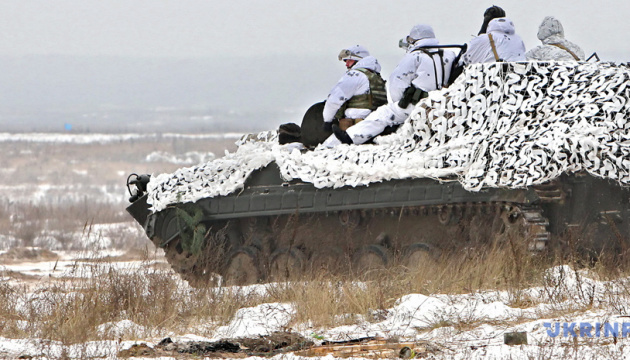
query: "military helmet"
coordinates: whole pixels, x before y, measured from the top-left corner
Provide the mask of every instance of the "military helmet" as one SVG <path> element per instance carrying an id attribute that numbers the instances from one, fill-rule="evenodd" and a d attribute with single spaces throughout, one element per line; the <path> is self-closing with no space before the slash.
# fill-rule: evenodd
<path id="1" fill-rule="evenodd" d="M 339 61 L 343 61 L 352 60 L 358 61 L 365 57 L 370 56 L 369 51 L 364 47 L 359 45 L 355 45 L 344 49 L 342 49 L 338 56 Z"/>

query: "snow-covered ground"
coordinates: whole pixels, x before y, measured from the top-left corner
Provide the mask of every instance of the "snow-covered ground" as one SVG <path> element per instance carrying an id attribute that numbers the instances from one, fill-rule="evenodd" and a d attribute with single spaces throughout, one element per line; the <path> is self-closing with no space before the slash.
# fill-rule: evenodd
<path id="1" fill-rule="evenodd" d="M 296 322 L 297 304 L 289 302 L 268 302 L 238 309 L 226 322 L 197 324 L 177 332 L 156 332 L 128 319 L 101 323 L 97 331 L 104 340 L 67 345 L 45 338 L 0 338 L 0 359 L 36 358 L 117 359 L 120 353 L 139 345 L 155 349 L 166 336 L 177 342 L 216 341 L 221 339 L 258 338 L 278 331 L 299 334 L 320 344 L 322 340 L 341 341 L 370 336 L 377 336 L 396 341 L 412 341 L 429 344 L 431 351 L 426 357 L 436 359 L 544 359 L 567 358 L 577 359 L 628 358 L 627 336 L 630 332 L 630 321 L 627 317 L 630 306 L 630 279 L 603 281 L 588 272 L 576 272 L 566 266 L 548 269 L 546 286 L 522 289 L 519 295 L 531 301 L 519 303 L 514 301 L 513 292 L 491 290 L 457 294 L 440 293 L 428 294 L 409 293 L 395 300 L 389 309 L 374 309 L 374 316 L 367 317 L 357 314 L 345 314 L 343 326 L 319 327 L 307 322 Z M 27 287 L 31 297 L 19 301 L 35 301 L 53 282 L 93 277 L 108 267 L 120 271 L 139 272 L 151 266 L 177 278 L 161 257 L 150 261 L 126 258 L 124 252 L 110 249 L 134 237 L 142 237 L 141 229 L 130 221 L 115 223 L 97 222 L 89 226 L 72 228 L 68 233 L 42 232 L 34 242 L 54 250 L 58 258 L 3 260 L 0 264 L 0 285 Z M 256 294 L 261 297 L 275 292 L 284 284 L 270 284 L 236 288 L 237 292 Z M 69 236 L 93 251 L 61 251 L 56 239 Z M 504 345 L 504 335 L 513 332 L 527 332 L 527 345 Z M 20 241 L 13 235 L 0 233 L 1 256 Z M 296 359 L 301 357 L 294 353 L 284 353 L 273 357 L 277 359 Z M 182 358 L 182 354 L 159 355 L 165 359 Z M 179 281 L 179 287 L 184 291 L 191 290 L 185 282 Z M 64 191 L 73 196 L 73 188 L 69 185 Z"/>
<path id="2" fill-rule="evenodd" d="M 25 260 L 0 264 L 0 269 L 6 273 L 18 273 L 26 276 L 36 282 L 46 280 L 64 278 L 86 278 L 92 276 L 94 264 L 100 263 L 100 260 L 110 257 L 121 257 L 126 252 L 119 250 L 103 250 L 98 252 L 90 251 L 67 251 L 55 252 L 57 258 L 43 260 L 39 259 Z M 108 266 L 114 269 L 122 268 L 127 269 L 137 268 L 143 265 L 142 263 L 137 261 L 122 261 L 108 262 Z M 8 275 L 0 279 L 6 283 L 15 284 L 20 283 Z M 36 252 L 38 248 L 34 248 Z"/>
<path id="3" fill-rule="evenodd" d="M 146 158 L 146 162 L 166 162 L 175 164 L 186 165 L 190 165 L 208 162 L 215 158 L 214 154 L 210 153 L 191 152 L 187 152 L 181 155 L 176 155 L 165 152 L 160 151 L 156 151 L 149 154 Z"/>
<path id="4" fill-rule="evenodd" d="M 240 133 L 221 133 L 199 134 L 158 133 L 150 134 L 129 133 L 125 134 L 89 133 L 69 133 L 0 133 L 0 142 L 21 142 L 44 143 L 62 143 L 85 144 L 96 143 L 103 144 L 108 143 L 141 140 L 161 140 L 184 139 L 207 140 L 239 139 L 244 134 Z"/>
<path id="5" fill-rule="evenodd" d="M 0 151 L 4 155 L 0 160 L 0 251 L 16 246 L 39 246 L 54 250 L 85 248 L 90 249 L 100 249 L 108 247 L 133 246 L 149 242 L 125 211 L 129 195 L 125 184 L 129 174 L 159 172 L 213 159 L 216 153 L 221 153 L 230 148 L 241 134 L 215 133 L 179 134 L 175 133 L 147 134 L 129 133 L 119 134 L 69 133 L 0 133 Z"/>
<path id="6" fill-rule="evenodd" d="M 627 291 L 630 279 L 626 278 L 603 282 L 587 271 L 576 271 L 568 266 L 558 266 L 545 271 L 545 286 L 523 289 L 521 294 L 537 300 L 529 306 L 514 307 L 511 293 L 504 291 L 482 291 L 464 294 L 408 294 L 395 301 L 395 305 L 370 321 L 357 315 L 355 324 L 328 328 L 317 328 L 308 323 L 295 323 L 293 319 L 297 309 L 293 303 L 266 303 L 239 309 L 228 322 L 222 326 L 204 325 L 205 330 L 211 327 L 211 336 L 197 336 L 194 327 L 188 332 L 162 334 L 158 337 L 142 337 L 147 330 L 129 320 L 101 324 L 98 329 L 106 337 L 137 340 L 96 341 L 65 346 L 60 343 L 43 339 L 16 339 L 0 338 L 0 358 L 61 358 L 64 353 L 70 358 L 116 358 L 119 352 L 140 345 L 155 348 L 161 340 L 167 336 L 179 343 L 198 341 L 218 341 L 222 339 L 256 338 L 280 331 L 296 333 L 311 339 L 317 344 L 323 340 L 340 341 L 375 336 L 424 344 L 432 350 L 426 356 L 433 359 L 544 359 L 567 358 L 575 359 L 626 358 L 630 356 L 627 337 L 630 333 L 630 321 L 624 310 L 630 305 L 630 295 Z M 39 280 L 31 284 L 33 297 L 51 277 L 61 278 L 89 276 L 94 263 L 76 260 L 85 259 L 86 253 L 62 253 L 59 260 L 2 265 L 0 269 L 39 276 Z M 286 284 L 267 284 L 238 288 L 245 293 L 251 292 L 262 294 L 275 291 Z M 504 335 L 513 332 L 527 332 L 527 345 L 504 345 Z M 121 261 L 109 263 L 118 268 L 132 269 L 147 265 L 146 261 Z M 273 358 L 292 359 L 301 357 L 289 351 Z M 121 255 L 115 252 L 105 252 L 100 257 Z M 187 284 L 182 282 L 181 287 L 186 289 Z M 170 358 L 180 358 L 174 354 Z"/>

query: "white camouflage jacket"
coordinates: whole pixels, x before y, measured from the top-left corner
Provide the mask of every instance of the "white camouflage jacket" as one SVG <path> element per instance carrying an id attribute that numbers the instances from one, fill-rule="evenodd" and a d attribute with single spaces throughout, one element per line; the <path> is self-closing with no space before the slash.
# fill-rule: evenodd
<path id="1" fill-rule="evenodd" d="M 539 27 L 537 36 L 543 45 L 538 46 L 526 53 L 527 60 L 537 61 L 577 61 L 572 54 L 561 48 L 565 47 L 574 54 L 582 61 L 585 59 L 584 51 L 577 45 L 569 41 L 564 38 L 564 32 L 562 24 L 554 17 L 548 16 L 543 21 Z M 560 45 L 561 47 L 555 45 L 554 44 Z"/>
<path id="2" fill-rule="evenodd" d="M 516 34 L 514 25 L 510 19 L 506 18 L 497 18 L 490 21 L 487 29 L 487 33 L 476 37 L 469 42 L 467 51 L 461 58 L 460 63 L 467 64 L 491 62 L 497 61 L 493 53 L 488 34 L 492 35 L 498 55 L 500 59 L 507 62 L 526 61 L 525 55 L 526 51 L 525 46 L 520 36 Z"/>
<path id="3" fill-rule="evenodd" d="M 399 63 L 390 76 L 388 83 L 388 90 L 392 102 L 396 103 L 402 98 L 404 90 L 412 84 L 417 88 L 421 89 L 428 92 L 440 88 L 445 85 L 448 80 L 455 56 L 453 52 L 449 50 L 444 50 L 442 58 L 442 67 L 440 63 L 440 58 L 438 54 L 438 49 L 425 49 L 433 55 L 430 56 L 419 49 L 425 46 L 434 46 L 439 44 L 438 40 L 434 38 L 426 38 L 416 41 L 407 51 L 407 53 Z M 436 74 L 437 76 L 437 87 L 436 84 Z M 445 71 L 442 75 L 442 69 Z"/>
<path id="4" fill-rule="evenodd" d="M 381 71 L 381 67 L 376 58 L 372 56 L 367 56 L 355 64 L 352 69 L 348 70 L 331 90 L 326 101 L 323 113 L 324 122 L 332 122 L 337 112 L 345 102 L 354 96 L 366 94 L 370 92 L 370 85 L 367 76 L 361 72 L 353 69 L 362 68 L 368 69 L 378 73 Z M 345 111 L 346 118 L 357 119 L 364 118 L 372 112 L 368 109 L 347 108 Z"/>

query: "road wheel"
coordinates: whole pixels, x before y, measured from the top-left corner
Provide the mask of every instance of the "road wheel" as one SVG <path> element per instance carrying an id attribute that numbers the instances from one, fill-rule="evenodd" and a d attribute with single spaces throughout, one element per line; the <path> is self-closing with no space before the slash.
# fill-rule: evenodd
<path id="1" fill-rule="evenodd" d="M 359 273 L 363 273 L 375 270 L 380 270 L 385 269 L 390 262 L 390 258 L 389 251 L 384 246 L 371 244 L 373 245 L 367 245 L 358 249 L 354 254 L 352 258 L 352 263 L 355 271 Z"/>
<path id="2" fill-rule="evenodd" d="M 277 250 L 272 254 L 269 274 L 271 279 L 277 281 L 293 280 L 299 278 L 303 273 L 304 267 L 306 262 L 305 257 L 302 251 L 296 248 L 283 248 Z"/>
<path id="3" fill-rule="evenodd" d="M 232 253 L 230 256 L 223 274 L 226 283 L 232 285 L 244 285 L 257 283 L 262 280 L 259 265 L 259 251 L 257 248 L 250 246 L 246 246 L 240 248 Z"/>
<path id="4" fill-rule="evenodd" d="M 401 264 L 408 269 L 416 269 L 419 267 L 426 267 L 424 266 L 435 264 L 435 261 L 431 254 L 433 249 L 428 245 L 424 243 L 415 243 L 407 246 L 402 249 L 402 255 Z"/>

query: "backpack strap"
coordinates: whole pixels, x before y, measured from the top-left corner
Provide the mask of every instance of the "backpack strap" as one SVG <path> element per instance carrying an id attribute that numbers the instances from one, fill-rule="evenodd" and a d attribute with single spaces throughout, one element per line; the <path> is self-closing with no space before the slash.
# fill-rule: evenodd
<path id="1" fill-rule="evenodd" d="M 438 52 L 440 59 L 441 68 L 442 72 L 442 84 L 436 89 L 440 89 L 444 86 L 447 85 L 447 79 L 445 79 L 445 74 L 444 61 L 443 54 L 444 56 L 444 52 L 441 48 Z M 436 78 L 436 83 L 437 81 L 437 76 Z"/>
<path id="2" fill-rule="evenodd" d="M 440 63 L 442 72 L 442 82 L 444 82 L 444 75 L 445 69 L 444 71 L 443 54 L 443 50 L 441 49 L 437 51 L 432 53 L 425 49 L 421 48 L 418 49 L 413 51 L 413 52 L 417 51 L 421 51 L 430 57 L 433 63 L 436 89 L 438 90 L 442 89 L 443 85 L 438 82 L 437 73 L 437 67 L 434 55 L 438 55 L 440 59 Z"/>
<path id="3" fill-rule="evenodd" d="M 580 61 L 580 58 L 572 51 L 565 46 L 561 44 L 548 44 L 554 46 L 555 46 L 566 51 L 570 54 L 571 54 L 573 58 L 577 61 Z"/>
<path id="4" fill-rule="evenodd" d="M 491 33 L 486 34 L 488 35 L 489 40 L 494 56 L 496 62 L 502 62 L 502 61 L 498 55 L 498 54 L 494 40 L 491 34 Z"/>

